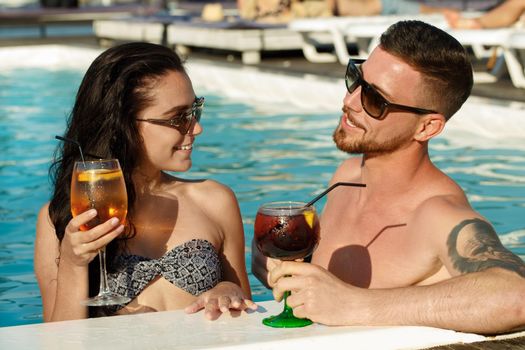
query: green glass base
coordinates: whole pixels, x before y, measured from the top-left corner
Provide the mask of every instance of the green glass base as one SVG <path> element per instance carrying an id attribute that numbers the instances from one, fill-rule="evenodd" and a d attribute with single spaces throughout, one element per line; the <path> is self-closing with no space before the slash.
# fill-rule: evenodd
<path id="1" fill-rule="evenodd" d="M 313 322 L 308 319 L 303 319 L 295 317 L 291 308 L 286 308 L 283 312 L 278 315 L 268 317 L 263 319 L 262 323 L 267 326 L 275 328 L 293 328 L 304 327 L 312 324 Z"/>

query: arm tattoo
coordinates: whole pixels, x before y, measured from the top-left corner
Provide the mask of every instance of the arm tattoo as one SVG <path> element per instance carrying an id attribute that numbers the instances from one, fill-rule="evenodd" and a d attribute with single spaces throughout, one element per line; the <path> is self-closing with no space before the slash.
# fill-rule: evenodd
<path id="1" fill-rule="evenodd" d="M 496 233 L 490 224 L 485 221 L 476 218 L 463 221 L 453 228 L 447 240 L 448 252 L 450 258 L 455 268 L 462 273 L 482 271 L 493 267 L 497 267 L 513 271 L 525 278 L 525 264 L 519 257 L 508 250 L 502 245 Z M 465 251 L 462 255 L 458 251 L 457 242 L 460 235 L 462 240 L 466 242 L 463 250 Z"/>

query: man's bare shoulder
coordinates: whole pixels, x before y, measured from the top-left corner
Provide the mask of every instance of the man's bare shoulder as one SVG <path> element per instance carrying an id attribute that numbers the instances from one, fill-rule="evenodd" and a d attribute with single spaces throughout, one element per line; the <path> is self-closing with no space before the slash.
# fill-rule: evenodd
<path id="1" fill-rule="evenodd" d="M 436 229 L 438 231 L 448 228 L 462 218 L 473 217 L 477 217 L 481 218 L 481 215 L 474 211 L 463 192 L 454 192 L 438 194 L 429 197 L 420 203 L 414 212 L 413 221 L 417 226 L 420 225 Z"/>
<path id="2" fill-rule="evenodd" d="M 451 179 L 445 175 L 437 177 L 432 185 L 422 198 L 410 217 L 410 222 L 409 227 L 419 236 L 423 236 L 425 241 L 430 247 L 442 249 L 443 245 L 451 231 L 460 222 L 474 218 L 484 220 L 484 218 L 472 208 L 463 190 Z"/>
<path id="3" fill-rule="evenodd" d="M 420 206 L 414 216 L 414 229 L 423 233 L 426 239 L 427 249 L 435 253 L 452 276 L 466 273 L 482 271 L 491 268 L 499 268 L 516 273 L 525 278 L 525 265 L 521 259 L 503 246 L 492 224 L 485 218 L 473 209 L 472 209 L 467 201 L 452 195 L 444 195 L 430 198 Z"/>
<path id="4" fill-rule="evenodd" d="M 441 222 L 446 218 L 452 218 L 458 216 L 469 215 L 474 212 L 463 190 L 455 181 L 438 169 L 434 167 L 434 171 L 417 186 L 422 189 L 419 196 L 419 203 L 414 211 L 414 219 L 422 218 L 424 221 L 429 222 L 428 220 Z"/>

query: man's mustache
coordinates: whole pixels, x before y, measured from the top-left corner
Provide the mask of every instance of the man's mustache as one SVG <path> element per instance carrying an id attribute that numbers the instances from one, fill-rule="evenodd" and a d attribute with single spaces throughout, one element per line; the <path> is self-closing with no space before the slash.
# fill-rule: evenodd
<path id="1" fill-rule="evenodd" d="M 351 109 L 348 107 L 343 105 L 342 110 L 345 115 L 355 126 L 364 130 L 366 130 L 366 127 L 361 124 L 351 117 L 351 113 L 350 115 Z"/>

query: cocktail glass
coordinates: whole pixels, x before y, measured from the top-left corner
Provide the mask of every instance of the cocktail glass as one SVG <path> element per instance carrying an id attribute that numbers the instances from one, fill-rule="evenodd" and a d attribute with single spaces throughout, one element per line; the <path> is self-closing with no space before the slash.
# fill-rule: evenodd
<path id="1" fill-rule="evenodd" d="M 254 235 L 257 247 L 266 256 L 282 260 L 290 260 L 303 259 L 311 255 L 317 246 L 319 240 L 320 226 L 315 207 L 309 206 L 301 202 L 282 201 L 263 204 L 258 210 L 254 227 Z M 303 327 L 312 324 L 312 320 L 298 318 L 293 315 L 293 310 L 287 304 L 286 299 L 291 292 L 287 291 L 284 295 L 284 309 L 281 314 L 263 319 L 263 324 L 271 327 L 286 328 Z"/>
<path id="2" fill-rule="evenodd" d="M 93 208 L 97 210 L 97 216 L 88 222 L 80 227 L 81 231 L 86 231 L 114 217 L 118 218 L 121 224 L 124 224 L 127 212 L 127 194 L 123 174 L 117 159 L 101 159 L 103 160 L 85 161 L 75 161 L 71 184 L 71 207 L 72 215 L 76 216 L 88 210 Z M 131 300 L 127 297 L 119 295 L 110 291 L 107 284 L 106 261 L 106 252 L 105 247 L 99 250 L 100 274 L 100 286 L 98 295 L 83 302 L 86 306 L 96 306 L 126 304 Z"/>

